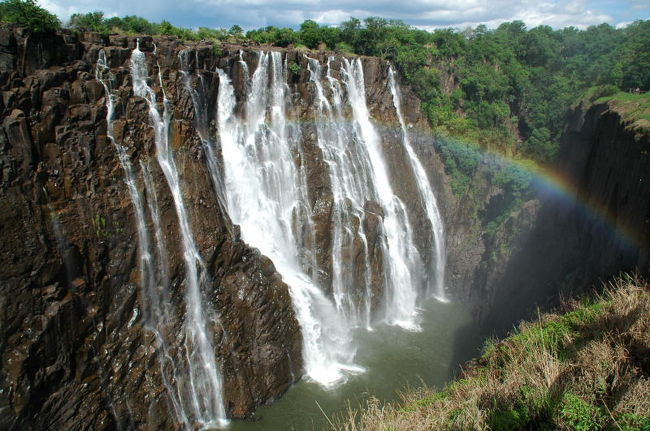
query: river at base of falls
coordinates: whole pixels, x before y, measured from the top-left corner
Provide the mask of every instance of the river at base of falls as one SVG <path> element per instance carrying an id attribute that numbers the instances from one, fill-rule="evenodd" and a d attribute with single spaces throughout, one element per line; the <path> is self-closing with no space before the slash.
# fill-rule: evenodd
<path id="1" fill-rule="evenodd" d="M 317 384 L 309 382 L 304 379 L 295 385 L 280 399 L 270 405 L 261 407 L 250 420 L 233 420 L 228 427 L 228 431 L 317 431 L 330 429 L 321 408 L 329 418 L 343 417 L 350 405 L 355 409 L 372 395 L 382 401 L 396 401 L 399 397 L 398 392 L 410 387 L 433 386 L 440 388 L 454 376 L 463 362 L 477 355 L 481 344 L 478 327 L 472 320 L 468 310 L 460 303 L 440 303 L 433 298 L 422 303 L 422 332 L 408 332 L 398 327 L 378 324 L 371 333 L 361 329 L 353 335 L 358 347 L 355 363 L 366 368 L 364 373 L 349 376 L 347 381 L 328 391 Z"/>

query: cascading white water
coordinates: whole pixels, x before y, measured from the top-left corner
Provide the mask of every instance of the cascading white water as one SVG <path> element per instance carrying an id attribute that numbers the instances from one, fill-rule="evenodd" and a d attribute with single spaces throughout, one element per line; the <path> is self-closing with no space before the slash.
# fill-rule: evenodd
<path id="1" fill-rule="evenodd" d="M 324 386 L 330 386 L 344 379 L 347 372 L 357 372 L 362 370 L 353 364 L 354 352 L 350 332 L 346 322 L 341 319 L 334 306 L 317 285 L 306 273 L 312 264 L 312 258 L 306 257 L 302 246 L 312 227 L 304 180 L 293 159 L 301 144 L 300 135 L 286 123 L 285 106 L 286 92 L 285 73 L 280 53 L 259 53 L 258 64 L 249 87 L 243 119 L 235 116 L 236 101 L 233 86 L 228 76 L 219 69 L 218 124 L 224 162 L 228 209 L 233 222 L 240 225 L 243 239 L 270 258 L 289 287 L 296 315 L 302 329 L 305 372 L 308 378 Z"/>
<path id="2" fill-rule="evenodd" d="M 113 130 L 113 119 L 115 96 L 110 87 L 110 70 L 108 66 L 105 53 L 102 48 L 99 53 L 96 69 L 96 78 L 104 85 L 107 110 L 107 135 L 117 152 L 119 160 L 125 174 L 125 180 L 127 188 L 134 210 L 138 239 L 139 271 L 145 300 L 144 309 L 145 324 L 155 335 L 161 347 L 159 354 L 159 362 L 162 378 L 177 419 L 186 429 L 190 428 L 190 423 L 181 401 L 182 397 L 180 388 L 175 385 L 177 381 L 175 374 L 175 361 L 170 356 L 167 342 L 161 332 L 168 325 L 167 292 L 169 281 L 167 257 L 160 227 L 158 207 L 152 182 L 148 170 L 142 164 L 145 185 L 149 195 L 154 197 L 147 200 L 155 228 L 155 232 L 158 262 L 154 262 L 153 256 L 150 245 L 150 238 L 146 225 L 145 212 L 142 198 L 137 187 L 135 175 L 130 159 L 124 147 L 115 141 Z"/>
<path id="3" fill-rule="evenodd" d="M 425 171 L 419 159 L 413 150 L 401 109 L 400 92 L 394 74 L 392 67 L 389 67 L 389 71 L 388 75 L 390 88 L 398 119 L 402 130 L 403 144 L 408 156 L 408 160 L 415 177 L 419 194 L 432 230 L 433 242 L 435 250 L 435 254 L 429 274 L 435 278 L 434 288 L 435 290 L 434 294 L 437 300 L 446 301 L 444 289 L 445 263 L 444 229 L 436 199 Z"/>
<path id="4" fill-rule="evenodd" d="M 190 80 L 188 55 L 189 57 L 191 50 L 181 50 L 178 55 L 185 88 L 189 93 L 193 103 L 195 114 L 195 128 L 202 142 L 203 150 L 206 151 L 208 168 L 217 199 L 221 214 L 226 214 L 225 188 L 219 166 L 217 154 L 218 150 L 216 142 L 210 138 L 208 115 L 209 110 L 208 103 L 210 103 L 206 96 L 205 82 L 202 75 L 198 73 L 199 86 L 198 90 L 192 87 Z M 196 58 L 196 63 L 198 66 L 198 58 Z"/>
<path id="5" fill-rule="evenodd" d="M 169 143 L 171 112 L 168 99 L 163 96 L 163 115 L 158 112 L 155 92 L 147 84 L 148 73 L 145 55 L 139 48 L 139 44 L 131 54 L 131 72 L 134 94 L 145 99 L 148 103 L 150 121 L 155 134 L 156 158 L 168 184 L 174 203 L 183 245 L 183 255 L 185 262 L 185 297 L 186 313 L 184 325 L 184 344 L 187 366 L 187 376 L 176 375 L 177 379 L 188 378 L 186 391 L 181 389 L 183 409 L 191 414 L 191 421 L 203 428 L 212 427 L 222 427 L 228 424 L 222 398 L 223 386 L 212 343 L 202 296 L 202 289 L 207 288 L 209 278 L 203 262 L 196 246 L 185 208 L 175 161 Z"/>
<path id="6" fill-rule="evenodd" d="M 316 120 L 318 144 L 328 165 L 329 175 L 334 200 L 332 211 L 332 291 L 338 309 L 355 325 L 365 324 L 367 329 L 371 329 L 371 314 L 372 302 L 370 268 L 368 245 L 364 227 L 365 214 L 364 204 L 369 201 L 378 201 L 377 193 L 372 180 L 368 175 L 371 171 L 365 147 L 359 143 L 350 124 L 343 119 L 340 82 L 332 77 L 328 61 L 327 80 L 331 94 L 332 104 L 328 101 L 322 84 L 321 65 L 317 60 L 308 58 L 308 66 L 310 73 L 310 80 L 314 83 L 316 92 Z M 363 246 L 363 275 L 361 280 L 355 279 L 353 250 L 355 239 L 359 239 Z M 360 281 L 366 286 L 357 286 Z"/>
<path id="7" fill-rule="evenodd" d="M 394 193 L 390 183 L 388 171 L 384 158 L 380 138 L 371 120 L 366 103 L 362 63 L 359 58 L 352 61 L 344 58 L 342 70 L 354 121 L 354 128 L 358 138 L 365 145 L 372 170 L 372 175 L 380 203 L 384 211 L 383 224 L 383 232 L 384 263 L 386 282 L 386 320 L 389 324 L 396 325 L 408 330 L 419 330 L 417 311 L 417 299 L 423 283 L 424 268 L 420 255 L 414 244 L 409 218 L 404 204 Z"/>
<path id="8" fill-rule="evenodd" d="M 106 56 L 103 49 L 99 51 L 96 72 L 97 79 L 103 84 L 105 91 L 105 96 L 107 111 L 106 119 L 107 121 L 107 135 L 110 140 L 117 151 L 119 160 L 125 175 L 125 180 L 130 198 L 134 208 L 138 238 L 139 271 L 142 279 L 142 284 L 148 295 L 155 285 L 154 274 L 154 270 L 150 246 L 150 240 L 146 225 L 144 208 L 140 194 L 138 190 L 132 164 L 125 148 L 114 140 L 113 125 L 113 119 L 115 96 L 111 90 L 108 82 L 110 69 L 108 66 Z"/>

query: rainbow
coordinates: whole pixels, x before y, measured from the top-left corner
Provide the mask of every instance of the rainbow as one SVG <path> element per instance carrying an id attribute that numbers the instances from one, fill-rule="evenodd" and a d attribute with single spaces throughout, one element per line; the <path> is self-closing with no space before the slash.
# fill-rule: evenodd
<path id="1" fill-rule="evenodd" d="M 616 217 L 610 208 L 606 205 L 582 192 L 572 179 L 560 170 L 549 167 L 544 167 L 529 159 L 520 159 L 509 157 L 497 151 L 480 147 L 474 143 L 461 141 L 455 138 L 436 134 L 429 129 L 414 127 L 408 131 L 413 138 L 425 139 L 434 142 L 441 140 L 457 148 L 470 148 L 478 153 L 482 157 L 489 157 L 502 167 L 513 167 L 530 175 L 532 189 L 538 191 L 539 196 L 546 195 L 565 208 L 579 211 L 582 217 L 601 227 L 607 232 L 620 241 L 620 245 L 629 250 L 646 248 L 643 242 L 641 234 L 627 222 Z M 396 133 L 401 133 L 401 128 L 392 122 L 378 121 L 375 117 L 372 123 L 385 130 L 390 130 Z M 315 120 L 308 118 L 292 119 L 293 124 L 313 124 Z"/>
<path id="2" fill-rule="evenodd" d="M 644 246 L 641 234 L 628 223 L 616 217 L 612 210 L 602 202 L 582 192 L 572 178 L 562 171 L 546 166 L 541 166 L 528 159 L 515 159 L 492 150 L 480 148 L 474 144 L 463 143 L 443 136 L 442 139 L 453 145 L 468 146 L 484 155 L 488 155 L 504 167 L 512 166 L 531 175 L 531 186 L 542 195 L 546 194 L 559 204 L 567 208 L 572 207 L 580 212 L 583 217 L 604 227 L 608 232 L 621 241 L 621 245 L 630 249 L 637 248 L 641 250 Z"/>

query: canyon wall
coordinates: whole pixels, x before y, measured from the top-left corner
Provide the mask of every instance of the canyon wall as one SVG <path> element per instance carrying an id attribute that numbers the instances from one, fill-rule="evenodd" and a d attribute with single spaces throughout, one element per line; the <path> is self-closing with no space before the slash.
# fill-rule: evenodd
<path id="1" fill-rule="evenodd" d="M 172 414 L 167 389 L 170 363 L 163 356 L 183 351 L 185 258 L 174 199 L 158 163 L 147 102 L 135 95 L 128 61 L 138 42 L 133 36 L 62 33 L 44 36 L 7 28 L 0 30 L 0 74 L 2 125 L 0 136 L 0 354 L 0 429 L 176 429 L 184 427 Z M 333 79 L 341 79 L 344 60 L 329 53 L 265 47 L 184 43 L 172 37 L 141 37 L 139 47 L 144 54 L 158 105 L 163 108 L 163 90 L 172 108 L 170 138 L 190 225 L 207 274 L 208 324 L 224 381 L 224 403 L 229 417 L 245 417 L 258 406 L 278 398 L 304 371 L 301 331 L 288 287 L 270 259 L 245 243 L 214 191 L 221 178 L 212 176 L 204 139 L 217 136 L 218 67 L 230 78 L 237 101 L 234 111 L 241 115 L 249 89 L 245 71 L 256 71 L 262 50 L 281 52 L 287 76 L 287 117 L 299 125 L 302 153 L 294 155 L 294 165 L 305 170 L 315 238 L 302 240 L 315 257 L 317 271 L 308 274 L 331 296 L 334 196 L 326 159 L 318 142 L 315 86 L 307 57 L 331 68 Z M 402 112 L 411 143 L 432 183 L 444 224 L 447 249 L 446 296 L 473 304 L 478 319 L 507 326 L 566 287 L 584 286 L 618 271 L 648 267 L 649 223 L 648 134 L 636 134 L 603 104 L 575 113 L 565 133 L 560 168 L 579 188 L 579 201 L 543 191 L 512 214 L 491 237 L 484 230 L 504 190 L 491 182 L 489 162 L 480 163 L 467 196 L 457 196 L 415 95 L 402 85 Z M 115 97 L 112 134 L 133 164 L 137 189 L 147 203 L 157 200 L 162 234 L 167 245 L 171 316 L 165 335 L 176 342 L 164 347 L 146 322 L 147 308 L 142 286 L 135 211 L 116 148 L 107 133 L 107 93 L 94 71 L 103 48 Z M 394 191 L 410 214 L 415 246 L 427 265 L 434 259 L 433 236 L 412 170 L 405 167 L 404 137 L 389 86 L 389 63 L 377 58 L 361 58 L 367 105 L 379 136 Z M 356 238 L 347 254 L 357 279 L 370 263 L 371 307 L 379 316 L 383 306 L 384 257 L 379 245 L 384 214 L 379 202 L 367 199 L 362 208 L 366 246 Z M 196 90 L 208 102 L 198 111 L 190 90 Z M 156 223 L 148 212 L 146 228 L 154 232 Z M 145 173 L 151 174 L 153 190 L 145 184 Z M 585 211 L 583 201 L 600 211 Z M 620 234 L 624 224 L 632 241 Z M 608 214 L 607 226 L 597 214 Z"/>
<path id="2" fill-rule="evenodd" d="M 146 425 L 148 429 L 177 429 L 165 391 L 159 364 L 160 345 L 144 323 L 134 213 L 116 151 L 107 136 L 105 93 L 94 72 L 100 47 L 104 47 L 115 74 L 119 96 L 114 123 L 115 138 L 126 148 L 138 175 L 137 187 L 146 195 L 140 172 L 143 165 L 151 171 L 159 206 L 162 229 L 167 245 L 172 304 L 177 311 L 173 333 L 182 324 L 184 279 L 183 255 L 172 198 L 159 167 L 153 160 L 153 134 L 144 100 L 133 96 L 127 64 L 136 38 L 64 34 L 41 36 L 4 29 L 0 33 L 2 101 L 0 232 L 2 247 L 0 258 L 0 351 L 2 366 L 0 370 L 0 429 L 123 429 Z M 197 245 L 211 278 L 209 291 L 204 293 L 221 319 L 212 319 L 215 349 L 223 367 L 226 406 L 230 416 L 245 416 L 256 406 L 277 398 L 301 375 L 301 337 L 287 289 L 272 262 L 241 241 L 238 232 L 217 203 L 194 122 L 194 111 L 178 69 L 166 69 L 165 86 L 175 105 L 171 137 L 187 209 Z M 172 40 L 160 43 L 161 63 L 177 64 L 180 42 Z M 150 53 L 154 48 L 151 38 L 141 40 L 141 48 Z"/>
<path id="3" fill-rule="evenodd" d="M 173 429 L 185 427 L 173 414 L 168 390 L 176 378 L 170 357 L 184 353 L 185 259 L 173 195 L 155 158 L 155 138 L 145 99 L 135 96 L 128 62 L 136 45 L 145 54 L 151 85 L 162 108 L 163 91 L 173 107 L 170 138 L 186 209 L 198 250 L 209 275 L 203 297 L 212 308 L 208 313 L 208 326 L 224 380 L 224 403 L 229 417 L 245 417 L 260 405 L 274 400 L 303 374 L 303 362 L 300 330 L 288 290 L 271 261 L 244 242 L 216 196 L 201 136 L 216 134 L 217 67 L 229 74 L 242 111 L 248 84 L 240 71 L 244 64 L 254 72 L 261 48 L 202 43 L 186 45 L 174 38 L 133 37 L 62 32 L 55 35 L 35 35 L 18 28 L 3 28 L 0 34 L 0 82 L 2 96 L 0 235 L 3 245 L 0 256 L 1 353 L 0 426 L 5 429 Z M 289 116 L 301 122 L 304 152 L 295 162 L 309 171 L 309 195 L 317 237 L 314 247 L 320 271 L 315 275 L 326 289 L 331 281 L 331 235 L 332 193 L 323 156 L 316 143 L 313 85 L 304 52 L 281 49 L 286 63 L 300 66 L 287 77 L 291 99 Z M 147 204 L 157 203 L 160 221 L 147 211 L 146 228 L 151 233 L 159 226 L 167 248 L 170 319 L 161 338 L 147 324 L 147 300 L 143 288 L 136 213 L 116 148 L 107 131 L 107 94 L 95 71 L 101 49 L 105 54 L 115 101 L 111 127 L 113 139 L 123 148 L 133 168 L 136 189 Z M 423 209 L 414 190 L 414 179 L 403 171 L 402 137 L 387 79 L 389 64 L 379 59 L 363 58 L 367 104 L 374 119 L 387 125 L 379 129 L 397 190 L 416 220 L 421 220 Z M 371 248 L 378 249 L 381 212 L 375 202 L 365 203 L 365 225 Z M 405 88 L 403 114 L 408 124 L 427 129 L 417 99 Z M 414 223 L 423 257 L 431 259 L 432 230 L 423 223 Z M 375 251 L 372 308 L 381 308 L 381 253 Z M 203 96 L 212 101 L 197 113 L 189 89 L 202 85 Z M 323 64 L 329 59 L 325 53 L 308 53 Z M 335 59 L 334 74 L 340 74 L 341 62 Z M 145 176 L 152 177 L 153 190 L 146 185 Z M 162 346 L 161 339 L 174 341 Z"/>
<path id="4" fill-rule="evenodd" d="M 487 324 L 501 333 L 510 329 L 518 319 L 532 317 L 537 307 L 546 309 L 559 305 L 562 299 L 601 290 L 604 282 L 623 272 L 647 277 L 650 272 L 650 147 L 650 134 L 647 128 L 636 128 L 613 103 L 603 102 L 590 105 L 577 105 L 568 115 L 557 164 L 551 176 L 545 174 L 538 179 L 536 199 L 528 202 L 507 221 L 488 246 L 495 258 L 480 263 L 470 289 L 473 302 L 484 303 L 476 311 Z"/>

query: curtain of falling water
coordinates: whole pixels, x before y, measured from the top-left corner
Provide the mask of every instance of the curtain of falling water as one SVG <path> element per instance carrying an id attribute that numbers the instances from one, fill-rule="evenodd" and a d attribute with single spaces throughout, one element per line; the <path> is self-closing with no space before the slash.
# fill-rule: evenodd
<path id="1" fill-rule="evenodd" d="M 432 261 L 433 265 L 429 272 L 434 278 L 434 293 L 437 299 L 441 301 L 445 301 L 444 285 L 445 261 L 444 231 L 441 217 L 439 212 L 436 198 L 424 169 L 412 147 L 401 109 L 401 94 L 395 78 L 393 69 L 390 66 L 388 76 L 393 101 L 402 131 L 403 141 L 403 145 L 406 150 L 408 156 L 408 160 L 415 177 L 421 201 L 424 206 L 425 211 L 432 230 L 435 255 Z"/>

